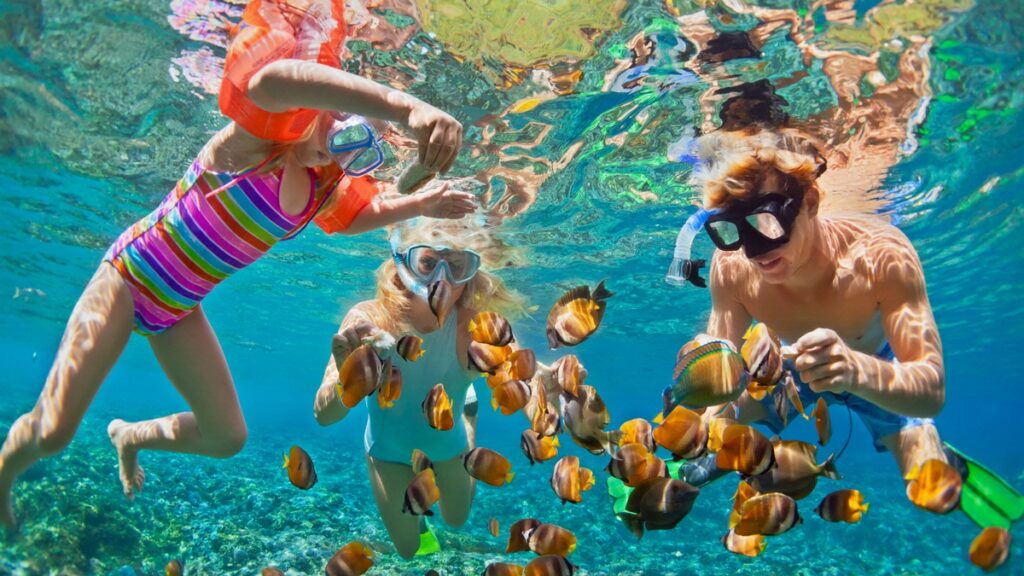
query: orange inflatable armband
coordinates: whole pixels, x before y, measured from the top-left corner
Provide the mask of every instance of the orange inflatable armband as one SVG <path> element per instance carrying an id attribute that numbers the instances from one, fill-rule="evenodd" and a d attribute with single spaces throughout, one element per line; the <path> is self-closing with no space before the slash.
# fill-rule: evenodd
<path id="1" fill-rule="evenodd" d="M 274 113 L 259 108 L 247 96 L 248 85 L 252 77 L 265 65 L 284 58 L 298 58 L 340 68 L 339 52 L 345 35 L 344 0 L 252 0 L 243 14 L 241 31 L 231 40 L 226 58 L 218 103 L 223 114 L 257 137 L 278 142 L 290 142 L 300 139 L 317 116 L 318 110 L 298 109 Z"/>
<path id="2" fill-rule="evenodd" d="M 372 176 L 367 175 L 355 178 L 349 177 L 344 177 L 331 194 L 335 196 L 313 220 L 324 232 L 330 234 L 346 230 L 360 211 L 370 204 L 379 191 L 376 181 Z"/>

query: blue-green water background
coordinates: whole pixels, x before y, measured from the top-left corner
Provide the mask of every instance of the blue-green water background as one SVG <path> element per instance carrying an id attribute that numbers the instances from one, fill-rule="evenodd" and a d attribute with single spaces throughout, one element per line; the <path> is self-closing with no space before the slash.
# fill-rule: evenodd
<path id="1" fill-rule="evenodd" d="M 381 234 L 332 239 L 312 228 L 218 288 L 204 303 L 231 365 L 251 432 L 242 454 L 225 462 L 178 455 L 144 454 L 148 485 L 135 504 L 123 501 L 104 427 L 109 418 L 146 419 L 185 408 L 140 338 L 135 338 L 100 392 L 70 450 L 30 471 L 14 495 L 24 523 L 21 537 L 0 546 L 0 573 L 108 573 L 129 566 L 151 575 L 176 556 L 195 574 L 252 573 L 273 562 L 295 574 L 316 573 L 337 546 L 361 537 L 382 551 L 379 573 L 480 573 L 486 561 L 502 558 L 503 544 L 486 533 L 487 519 L 496 515 L 503 527 L 525 515 L 572 528 L 581 542 L 573 558 L 588 574 L 970 573 L 965 553 L 976 528 L 960 515 L 938 518 L 914 509 L 902 495 L 902 483 L 890 456 L 873 453 L 865 432 L 855 420 L 851 447 L 840 463 L 842 483 L 823 482 L 802 505 L 807 521 L 751 561 L 732 556 L 719 545 L 733 482 L 707 488 L 691 516 L 672 532 L 650 534 L 638 543 L 614 520 L 600 483 L 579 506 L 562 508 L 546 484 L 551 465 L 529 468 L 516 447 L 523 420 L 489 412 L 484 388 L 478 441 L 509 455 L 520 474 L 508 488 L 479 488 L 476 506 L 465 528 L 439 528 L 444 554 L 406 564 L 390 549 L 372 504 L 362 457 L 362 412 L 327 430 L 311 418 L 312 398 L 328 356 L 328 341 L 346 308 L 374 293 L 371 272 L 387 254 Z M 0 432 L 35 402 L 70 310 L 107 246 L 122 229 L 156 205 L 211 132 L 222 124 L 213 100 L 167 74 L 170 59 L 196 44 L 167 25 L 168 5 L 160 0 L 5 2 L 0 7 L 0 337 L 4 370 L 0 385 Z M 945 351 L 948 404 L 937 420 L 941 435 L 1021 487 L 1024 483 L 1020 381 L 1024 275 L 1024 209 L 1020 207 L 1024 72 L 1020 69 L 1024 15 L 1020 2 L 986 2 L 952 18 L 933 35 L 931 87 L 935 95 L 918 135 L 920 148 L 892 169 L 883 188 L 871 192 L 919 249 Z M 664 157 L 666 145 L 697 124 L 693 102 L 708 88 L 694 77 L 662 96 L 601 93 L 602 74 L 634 34 L 670 23 L 663 5 L 644 2 L 627 7 L 620 28 L 602 37 L 575 93 L 508 120 L 510 133 L 529 132 L 528 120 L 556 126 L 532 155 L 557 159 L 571 141 L 583 140 L 586 151 L 546 180 L 529 212 L 504 222 L 505 241 L 526 251 L 523 265 L 502 271 L 503 278 L 542 310 L 516 327 L 523 344 L 543 350 L 543 321 L 548 305 L 567 287 L 604 278 L 616 293 L 599 333 L 577 350 L 617 422 L 653 415 L 679 345 L 704 327 L 710 305 L 706 290 L 672 288 L 662 281 L 676 229 L 685 216 L 687 165 L 671 163 L 641 164 L 643 158 Z M 442 49 L 421 57 L 415 42 L 430 43 L 421 33 L 406 49 L 430 81 L 414 85 L 411 91 L 452 112 L 467 124 L 467 140 L 481 137 L 473 122 L 530 94 L 529 83 L 501 92 L 472 63 L 456 61 Z M 826 525 L 810 513 L 819 498 L 835 487 L 859 487 L 873 508 L 857 526 Z M 626 151 L 602 140 L 631 105 L 669 113 L 659 133 Z M 308 494 L 292 489 L 280 468 L 280 453 L 296 442 L 313 454 L 322 481 Z M 659 200 L 643 201 L 622 192 L 627 184 L 660 192 Z M 364 65 L 400 65 L 356 44 Z M 490 161 L 463 156 L 455 172 L 467 176 Z M 1002 573 L 1022 573 L 1019 543 Z M 832 414 L 838 443 L 848 431 L 844 412 Z M 786 436 L 808 439 L 811 427 L 798 422 Z M 606 462 L 584 455 L 584 464 L 598 471 Z"/>

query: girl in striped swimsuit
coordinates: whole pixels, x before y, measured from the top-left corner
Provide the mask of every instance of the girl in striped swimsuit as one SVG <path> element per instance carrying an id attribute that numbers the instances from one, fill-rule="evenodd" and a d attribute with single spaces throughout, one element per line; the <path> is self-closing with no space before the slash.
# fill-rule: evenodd
<path id="1" fill-rule="evenodd" d="M 418 215 L 457 218 L 475 209 L 474 196 L 439 185 L 416 194 L 371 202 L 377 189 L 364 179 L 354 178 L 353 161 L 379 142 L 367 123 L 353 124 L 352 115 L 402 123 L 418 138 L 420 167 L 432 173 L 448 171 L 463 139 L 461 125 L 448 114 L 409 95 L 339 70 L 336 62 L 282 57 L 252 72 L 242 93 L 233 95 L 235 109 L 226 109 L 222 87 L 221 107 L 233 120 L 206 144 L 184 176 L 157 209 L 121 234 L 111 247 L 74 308 L 42 392 L 35 407 L 14 422 L 0 451 L 0 519 L 10 530 L 15 527 L 10 491 L 17 476 L 40 458 L 58 453 L 70 442 L 99 387 L 125 347 L 132 330 L 146 336 L 163 370 L 192 410 L 142 422 L 112 421 L 107 430 L 119 456 L 120 476 L 126 497 L 141 489 L 144 477 L 136 459 L 143 448 L 226 458 L 237 453 L 246 441 L 247 429 L 223 351 L 199 303 L 219 282 L 258 259 L 280 240 L 296 235 L 312 220 L 329 232 L 359 233 Z M 306 114 L 297 137 L 285 142 L 263 129 L 274 120 L 294 121 L 298 114 Z M 330 141 L 347 122 L 366 132 L 366 146 L 333 146 Z M 239 98 L 249 109 L 237 114 Z M 340 2 L 330 2 L 340 14 Z"/>

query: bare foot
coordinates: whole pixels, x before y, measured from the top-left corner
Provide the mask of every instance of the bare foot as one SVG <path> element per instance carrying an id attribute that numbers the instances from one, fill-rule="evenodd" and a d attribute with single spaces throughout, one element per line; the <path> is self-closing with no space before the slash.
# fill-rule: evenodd
<path id="1" fill-rule="evenodd" d="M 144 471 L 138 463 L 138 449 L 128 446 L 130 424 L 120 419 L 114 419 L 108 425 L 108 434 L 112 443 L 117 450 L 119 462 L 119 474 L 125 496 L 130 500 L 133 499 L 134 493 L 141 491 L 145 477 Z"/>

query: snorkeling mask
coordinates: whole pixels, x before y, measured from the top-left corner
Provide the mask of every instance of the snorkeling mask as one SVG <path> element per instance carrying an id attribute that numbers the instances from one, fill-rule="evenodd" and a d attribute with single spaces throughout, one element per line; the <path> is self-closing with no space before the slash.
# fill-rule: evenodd
<path id="1" fill-rule="evenodd" d="M 774 193 L 747 200 L 735 201 L 726 209 L 700 210 L 688 219 L 678 234 L 672 261 L 665 279 L 667 283 L 682 286 L 688 281 L 699 287 L 706 287 L 706 281 L 699 276 L 699 269 L 706 264 L 705 260 L 691 260 L 692 242 L 703 227 L 716 246 L 723 251 L 734 251 L 742 247 L 747 258 L 754 258 L 786 244 L 803 200 L 803 193 L 790 197 Z"/>
<path id="2" fill-rule="evenodd" d="M 396 228 L 390 239 L 392 255 L 394 259 L 399 277 L 407 289 L 425 299 L 428 297 L 428 286 L 434 282 L 443 279 L 455 286 L 465 284 L 473 278 L 479 269 L 481 261 L 480 255 L 474 251 L 466 249 L 452 249 L 447 247 L 424 244 L 416 244 L 402 251 L 400 230 Z"/>
<path id="3" fill-rule="evenodd" d="M 364 118 L 356 115 L 332 114 L 334 122 L 327 134 L 327 140 L 326 147 L 328 152 L 348 176 L 357 177 L 368 174 L 383 164 L 385 157 L 384 150 L 381 144 L 382 140 Z"/>

